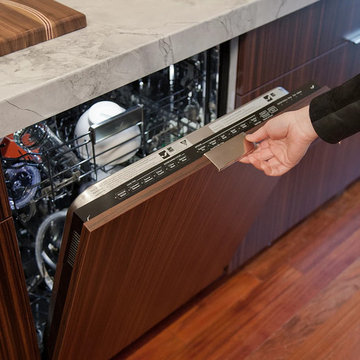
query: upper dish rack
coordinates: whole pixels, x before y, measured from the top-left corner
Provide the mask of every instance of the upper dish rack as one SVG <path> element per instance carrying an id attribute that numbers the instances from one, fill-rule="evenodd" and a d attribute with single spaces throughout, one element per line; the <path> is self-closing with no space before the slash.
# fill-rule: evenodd
<path id="1" fill-rule="evenodd" d="M 204 104 L 207 90 L 205 82 L 204 64 L 198 59 L 191 58 L 107 94 L 52 117 L 47 120 L 18 131 L 2 140 L 2 145 L 6 148 L 2 152 L 2 159 L 11 207 L 15 215 L 26 206 L 41 200 L 48 200 L 51 213 L 57 207 L 56 202 L 66 197 L 73 198 L 73 194 L 80 192 L 88 185 L 106 176 L 197 129 L 216 116 L 216 93 L 210 93 L 208 104 Z M 97 125 L 89 126 L 79 134 L 76 130 L 77 125 L 83 114 L 95 104 L 104 101 L 110 101 L 120 105 L 127 110 Z M 139 128 L 130 137 L 114 136 L 135 128 Z"/>

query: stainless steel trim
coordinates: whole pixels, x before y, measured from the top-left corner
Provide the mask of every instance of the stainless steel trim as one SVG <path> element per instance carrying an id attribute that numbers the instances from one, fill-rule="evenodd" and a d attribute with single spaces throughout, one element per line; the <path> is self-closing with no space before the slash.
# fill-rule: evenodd
<path id="1" fill-rule="evenodd" d="M 236 162 L 242 157 L 250 152 L 254 150 L 254 144 L 249 142 L 245 140 L 245 133 L 242 133 L 228 140 L 222 144 L 214 148 L 208 152 L 204 154 L 217 168 L 220 172 L 226 168 Z"/>
<path id="2" fill-rule="evenodd" d="M 228 90 L 227 107 L 226 112 L 228 113 L 234 110 L 235 108 L 236 86 L 238 59 L 238 44 L 239 38 L 235 38 L 230 41 L 230 56 L 229 71 Z"/>

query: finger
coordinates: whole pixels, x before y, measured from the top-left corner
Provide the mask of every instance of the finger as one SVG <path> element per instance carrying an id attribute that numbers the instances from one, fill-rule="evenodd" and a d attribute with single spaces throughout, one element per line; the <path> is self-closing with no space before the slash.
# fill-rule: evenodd
<path id="1" fill-rule="evenodd" d="M 264 169 L 265 163 L 264 165 L 265 161 L 262 161 L 254 159 L 250 159 L 250 163 L 256 168 L 259 170 L 263 171 Z"/>
<path id="2" fill-rule="evenodd" d="M 289 171 L 289 168 L 284 167 L 283 165 L 279 165 L 278 167 L 265 170 L 264 169 L 264 173 L 268 176 L 280 176 L 284 174 Z"/>
<path id="3" fill-rule="evenodd" d="M 280 165 L 279 161 L 275 158 L 271 158 L 270 160 L 266 161 L 261 161 L 261 167 L 264 173 L 269 176 L 273 176 L 274 170 Z"/>
<path id="4" fill-rule="evenodd" d="M 245 157 L 240 158 L 238 161 L 245 164 L 249 164 L 250 162 L 249 157 L 247 156 L 243 156 Z"/>
<path id="5" fill-rule="evenodd" d="M 253 158 L 257 160 L 262 160 L 266 161 L 274 157 L 274 155 L 270 148 L 268 147 L 264 149 L 262 149 L 260 148 L 255 151 L 250 155 L 249 154 L 250 159 Z"/>
<path id="6" fill-rule="evenodd" d="M 245 153 L 249 153 L 253 151 L 254 151 L 255 147 L 254 143 L 250 142 L 245 139 L 244 139 L 243 143 L 244 147 L 244 151 Z"/>
<path id="7" fill-rule="evenodd" d="M 276 158 L 272 158 L 272 159 L 266 162 L 264 169 L 264 173 L 269 176 L 278 176 L 282 175 L 287 172 L 290 168 L 286 166 L 282 163 L 277 160 Z"/>
<path id="8" fill-rule="evenodd" d="M 269 142 L 270 140 L 271 139 L 266 139 L 268 140 L 265 140 L 261 142 L 258 144 L 258 148 L 263 149 L 269 148 L 270 146 Z"/>
<path id="9" fill-rule="evenodd" d="M 258 129 L 258 130 L 251 134 L 246 135 L 246 140 L 250 141 L 251 142 L 259 142 L 267 138 L 268 136 L 265 125 L 264 127 L 263 125 L 262 127 Z"/>

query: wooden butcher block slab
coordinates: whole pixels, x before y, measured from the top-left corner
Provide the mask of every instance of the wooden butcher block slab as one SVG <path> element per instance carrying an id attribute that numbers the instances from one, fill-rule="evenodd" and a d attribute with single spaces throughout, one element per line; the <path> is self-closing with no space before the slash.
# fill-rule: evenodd
<path id="1" fill-rule="evenodd" d="M 86 18 L 84 14 L 52 0 L 0 0 L 0 56 L 31 46 L 44 41 L 49 40 L 84 27 L 86 26 Z"/>

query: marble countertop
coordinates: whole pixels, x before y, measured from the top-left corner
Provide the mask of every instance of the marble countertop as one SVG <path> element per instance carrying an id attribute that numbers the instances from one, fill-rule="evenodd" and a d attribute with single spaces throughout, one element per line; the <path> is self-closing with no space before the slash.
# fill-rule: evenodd
<path id="1" fill-rule="evenodd" d="M 86 0 L 59 0 L 64 4 L 84 13 L 88 24 L 86 28 L 5 56 L 0 57 L 0 137 L 51 116 L 151 73 L 246 32 L 313 3 L 319 0 L 139 0 Z"/>

